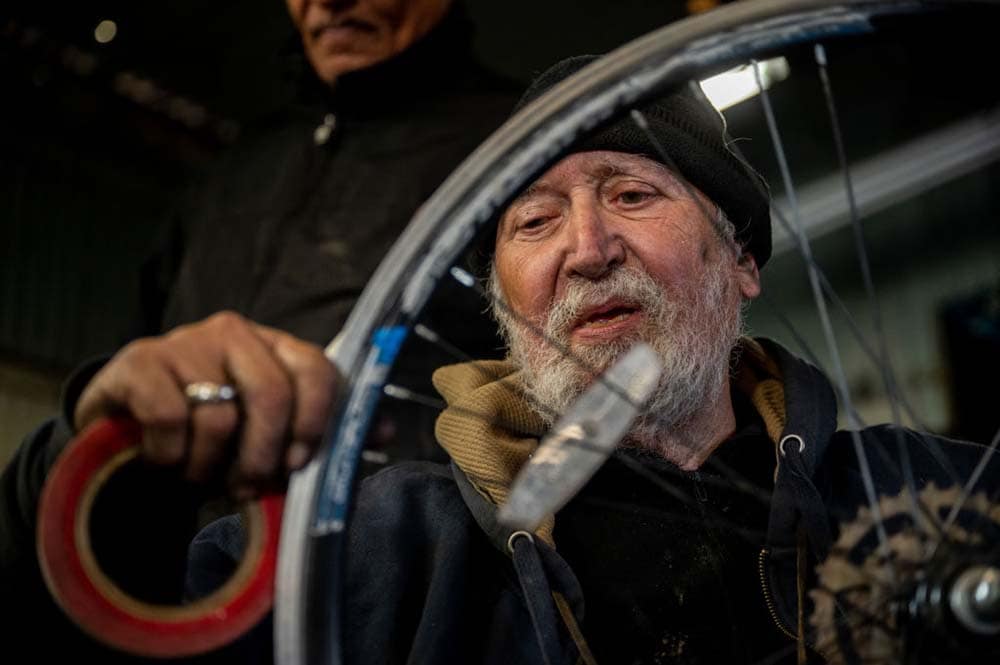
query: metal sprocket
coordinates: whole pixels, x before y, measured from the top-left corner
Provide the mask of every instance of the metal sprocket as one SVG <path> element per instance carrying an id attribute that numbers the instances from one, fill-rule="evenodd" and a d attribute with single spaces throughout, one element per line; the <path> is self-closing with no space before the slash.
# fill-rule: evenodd
<path id="1" fill-rule="evenodd" d="M 818 586 L 810 592 L 815 608 L 810 621 L 815 631 L 815 645 L 832 665 L 891 663 L 984 662 L 1000 648 L 1000 636 L 969 634 L 949 604 L 949 591 L 963 572 L 982 565 L 994 570 L 998 564 L 998 536 L 1000 532 L 1000 506 L 992 503 L 984 493 L 969 495 L 945 534 L 942 525 L 962 495 L 960 487 L 940 488 L 931 483 L 918 493 L 916 503 L 906 488 L 900 494 L 881 498 L 879 508 L 888 536 L 885 547 L 879 547 L 873 510 L 862 506 L 854 520 L 843 524 L 837 541 L 828 558 L 817 566 Z"/>

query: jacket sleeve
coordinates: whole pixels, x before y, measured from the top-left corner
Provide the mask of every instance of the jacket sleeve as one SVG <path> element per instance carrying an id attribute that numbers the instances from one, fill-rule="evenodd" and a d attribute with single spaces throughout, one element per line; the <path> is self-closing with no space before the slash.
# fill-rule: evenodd
<path id="1" fill-rule="evenodd" d="M 54 461 L 73 435 L 66 412 L 72 409 L 82 388 L 101 363 L 89 363 L 70 378 L 63 392 L 63 414 L 48 420 L 27 437 L 0 475 L 0 587 L 3 599 L 0 605 L 4 630 L 4 650 L 6 654 L 39 653 L 39 635 L 43 630 L 50 645 L 60 644 L 68 651 L 82 638 L 58 608 L 45 585 L 40 569 L 35 547 L 38 504 L 46 476 Z"/>
<path id="2" fill-rule="evenodd" d="M 0 505 L 0 570 L 4 589 L 13 588 L 7 583 L 24 582 L 23 573 L 34 568 L 36 515 L 38 503 L 46 475 L 54 460 L 70 436 L 62 418 L 53 418 L 36 429 L 22 444 L 0 477 L 3 501 Z"/>
<path id="3" fill-rule="evenodd" d="M 3 628 L 3 663 L 78 662 L 125 663 L 156 662 L 114 650 L 82 632 L 59 607 L 45 584 L 36 550 L 37 510 L 47 474 L 75 433 L 69 423 L 80 393 L 104 362 L 100 358 L 76 370 L 64 388 L 61 415 L 47 421 L 26 438 L 0 477 L 0 624 Z M 173 468 L 139 464 L 124 466 L 103 484 L 88 524 L 95 555 L 105 573 L 129 594 L 156 604 L 176 605 L 183 600 L 183 582 L 189 567 L 197 569 L 221 559 L 195 555 L 198 543 L 191 545 L 206 498 L 202 487 L 184 483 Z M 271 662 L 269 619 L 248 638 L 205 655 L 181 660 L 186 663 L 239 663 L 243 665 Z M 215 585 L 238 563 L 239 552 L 229 553 Z M 215 584 L 203 575 L 206 593 Z M 239 548 L 239 541 L 228 549 Z"/>
<path id="4" fill-rule="evenodd" d="M 22 584 L 27 582 L 23 574 L 38 568 L 35 553 L 35 532 L 38 504 L 46 476 L 59 454 L 74 434 L 70 425 L 73 410 L 84 387 L 104 363 L 104 358 L 93 360 L 83 365 L 71 375 L 63 389 L 61 413 L 42 424 L 24 440 L 0 476 L 0 578 L 3 582 L 2 589 L 15 588 L 6 584 Z"/>
<path id="5" fill-rule="evenodd" d="M 73 373 L 63 390 L 62 414 L 45 422 L 26 438 L 0 477 L 0 623 L 3 627 L 3 655 L 12 655 L 11 663 L 78 661 L 96 660 L 103 663 L 142 662 L 135 657 L 112 650 L 81 631 L 61 609 L 46 586 L 36 550 L 37 512 L 47 474 L 75 433 L 69 423 L 81 391 L 103 364 L 103 359 L 89 362 Z M 112 579 L 152 602 L 170 601 L 166 593 L 180 586 L 170 568 L 179 550 L 181 565 L 188 541 L 182 539 L 192 510 L 185 497 L 166 492 L 173 487 L 159 478 L 167 472 L 150 473 L 140 468 L 134 472 L 114 474 L 122 480 L 104 485 L 99 503 L 104 507 L 93 511 L 89 526 L 92 544 L 103 569 Z"/>

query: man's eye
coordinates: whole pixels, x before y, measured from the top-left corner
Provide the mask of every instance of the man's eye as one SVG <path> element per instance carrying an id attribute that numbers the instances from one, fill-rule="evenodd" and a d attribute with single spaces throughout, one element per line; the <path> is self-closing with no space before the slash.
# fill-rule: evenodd
<path id="1" fill-rule="evenodd" d="M 537 230 L 543 227 L 547 222 L 549 218 L 542 216 L 538 216 L 536 217 L 531 217 L 524 220 L 518 225 L 518 230 L 525 231 Z"/>
<path id="2" fill-rule="evenodd" d="M 647 201 L 655 195 L 651 192 L 639 190 L 627 190 L 619 193 L 616 197 L 620 203 L 627 205 L 636 205 Z"/>

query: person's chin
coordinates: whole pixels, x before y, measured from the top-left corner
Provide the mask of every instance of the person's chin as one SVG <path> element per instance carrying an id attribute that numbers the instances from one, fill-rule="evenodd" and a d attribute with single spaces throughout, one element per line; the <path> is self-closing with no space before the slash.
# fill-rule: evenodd
<path id="1" fill-rule="evenodd" d="M 313 65 L 321 79 L 331 83 L 343 74 L 368 68 L 388 58 L 390 55 L 379 50 L 367 48 L 358 48 L 354 50 L 342 50 L 334 52 L 328 52 L 317 54 L 313 59 Z"/>

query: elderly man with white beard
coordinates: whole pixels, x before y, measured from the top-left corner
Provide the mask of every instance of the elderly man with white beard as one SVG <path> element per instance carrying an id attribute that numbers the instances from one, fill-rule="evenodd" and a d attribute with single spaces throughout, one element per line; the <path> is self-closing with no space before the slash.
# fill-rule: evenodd
<path id="1" fill-rule="evenodd" d="M 653 139 L 627 118 L 589 137 L 512 200 L 498 219 L 488 277 L 494 312 L 509 351 L 506 361 L 469 363 L 438 369 L 434 383 L 450 405 L 438 420 L 437 437 L 452 457 L 462 498 L 482 529 L 512 556 L 529 614 L 504 617 L 509 626 L 524 624 L 539 646 L 520 646 L 508 662 L 546 662 L 528 653 L 541 651 L 548 662 L 563 662 L 574 654 L 601 663 L 752 663 L 792 645 L 769 614 L 757 568 L 768 520 L 767 504 L 744 492 L 747 485 L 766 495 L 773 487 L 775 444 L 768 437 L 768 418 L 777 429 L 780 418 L 777 412 L 758 413 L 779 372 L 761 344 L 741 338 L 743 305 L 761 293 L 758 267 L 771 253 L 767 188 L 752 169 L 727 150 L 724 119 L 687 87 L 641 109 Z M 658 388 L 612 458 L 568 505 L 544 522 L 528 544 L 507 529 L 498 540 L 491 506 L 504 504 L 513 477 L 538 444 L 533 433 L 546 431 L 600 373 L 640 340 L 653 347 L 664 367 Z M 523 105 L 592 59 L 576 58 L 560 63 L 537 79 L 521 101 Z M 534 557 L 551 590 L 529 589 Z M 559 630 L 538 625 L 553 597 Z M 382 511 L 362 495 L 358 515 L 368 524 L 367 508 Z M 738 469 L 741 491 L 719 468 Z"/>
<path id="2" fill-rule="evenodd" d="M 731 151 L 723 117 L 687 87 L 642 106 L 643 128 L 627 117 L 586 138 L 510 202 L 499 218 L 490 251 L 489 283 L 496 317 L 510 348 L 506 360 L 472 362 L 438 368 L 433 382 L 449 404 L 436 421 L 436 437 L 452 464 L 400 463 L 369 477 L 360 486 L 351 517 L 341 607 L 344 663 L 587 663 L 699 663 L 814 662 L 816 633 L 808 619 L 816 600 L 814 566 L 830 552 L 838 523 L 855 515 L 866 497 L 850 433 L 837 430 L 836 399 L 823 373 L 771 341 L 742 337 L 742 308 L 761 292 L 759 270 L 771 253 L 769 199 L 762 179 Z M 128 410 L 144 429 L 143 454 L 149 460 L 200 476 L 234 469 L 262 484 L 275 480 L 285 461 L 316 445 L 330 414 L 338 378 L 318 347 L 230 314 L 224 314 L 128 346 L 67 399 L 77 430 L 105 414 Z M 548 426 L 612 362 L 639 340 L 656 350 L 665 368 L 653 397 L 618 449 L 573 499 L 530 534 L 501 524 L 496 514 Z M 898 443 L 908 447 L 910 468 L 919 483 L 950 484 L 924 436 L 885 426 L 862 431 L 876 493 L 898 495 L 903 481 L 892 457 Z M 240 526 L 228 519 L 209 526 L 191 550 L 188 573 L 224 576 L 241 558 Z M 191 380 L 234 383 L 241 400 L 192 403 L 184 395 Z M 525 104 L 593 59 L 576 57 L 558 64 L 536 80 L 521 102 Z M 936 440 L 962 478 L 980 460 L 981 448 Z M 242 653 L 268 654 L 270 633 L 258 628 L 244 641 Z M 996 464 L 981 477 L 1000 479 Z"/>
<path id="3" fill-rule="evenodd" d="M 761 292 L 759 270 L 771 252 L 769 200 L 764 181 L 730 150 L 724 119 L 696 91 L 685 87 L 640 108 L 645 129 L 627 117 L 587 137 L 510 202 L 498 219 L 487 277 L 494 313 L 510 350 L 505 360 L 466 363 L 440 368 L 433 381 L 449 405 L 437 420 L 436 436 L 453 460 L 448 471 L 401 465 L 367 480 L 358 498 L 350 547 L 345 614 L 352 662 L 505 663 L 803 663 L 819 661 L 812 614 L 815 564 L 829 554 L 837 522 L 854 515 L 866 499 L 849 433 L 836 430 L 836 398 L 822 373 L 770 340 L 743 338 L 742 307 Z M 516 475 L 538 447 L 539 437 L 612 362 L 640 340 L 656 350 L 664 367 L 658 387 L 620 446 L 577 495 L 529 535 L 497 521 Z M 897 494 L 902 482 L 892 455 L 898 441 L 910 448 L 910 464 L 919 482 L 946 482 L 945 474 L 913 433 L 881 427 L 864 430 L 872 476 L 878 494 Z M 584 56 L 561 62 L 535 80 L 520 107 L 590 62 Z M 971 470 L 982 449 L 938 441 L 959 469 Z"/>
<path id="4" fill-rule="evenodd" d="M 593 379 L 583 367 L 604 370 L 636 341 L 648 342 L 665 363 L 660 385 L 626 442 L 655 452 L 685 469 L 696 470 L 735 426 L 728 381 L 729 358 L 741 331 L 741 302 L 755 297 L 760 289 L 756 263 L 734 240 L 734 228 L 719 208 L 666 166 L 644 156 L 610 151 L 589 151 L 568 156 L 513 202 L 501 220 L 489 282 L 496 316 L 509 349 L 510 360 L 523 371 L 525 388 L 550 426 Z"/>

